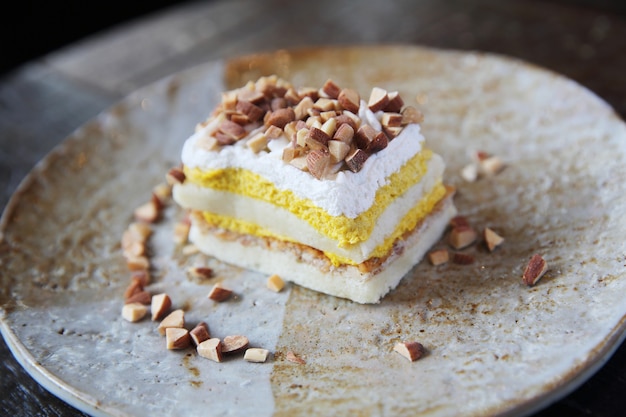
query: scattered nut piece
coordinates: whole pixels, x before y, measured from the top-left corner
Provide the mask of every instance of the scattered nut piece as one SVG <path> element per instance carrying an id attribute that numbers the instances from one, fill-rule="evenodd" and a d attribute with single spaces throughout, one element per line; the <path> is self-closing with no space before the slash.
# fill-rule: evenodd
<path id="1" fill-rule="evenodd" d="M 458 215 L 449 220 L 449 224 L 451 227 L 468 226 L 469 226 L 469 222 L 466 217 L 465 217 L 461 215 Z"/>
<path id="2" fill-rule="evenodd" d="M 199 252 L 199 248 L 194 244 L 187 244 L 181 249 L 181 253 L 186 256 L 198 253 Z"/>
<path id="3" fill-rule="evenodd" d="M 159 325 L 158 330 L 161 335 L 164 335 L 167 328 L 183 328 L 185 323 L 184 318 L 184 312 L 181 308 L 173 311 L 162 320 Z"/>
<path id="4" fill-rule="evenodd" d="M 161 183 L 156 185 L 153 189 L 153 195 L 154 195 L 160 200 L 162 204 L 165 204 L 170 199 L 172 191 L 172 188 L 170 184 L 165 183 Z"/>
<path id="5" fill-rule="evenodd" d="M 219 302 L 222 302 L 228 299 L 232 294 L 232 290 L 224 288 L 219 283 L 214 285 L 208 296 L 209 299 Z"/>
<path id="6" fill-rule="evenodd" d="M 159 208 L 153 199 L 148 202 L 141 205 L 134 210 L 134 216 L 136 220 L 141 221 L 148 223 L 154 223 L 158 218 L 160 214 Z"/>
<path id="7" fill-rule="evenodd" d="M 179 245 L 183 244 L 187 242 L 190 229 L 190 223 L 186 222 L 177 222 L 174 226 L 174 242 Z"/>
<path id="8" fill-rule="evenodd" d="M 166 182 L 170 185 L 178 184 L 182 184 L 185 181 L 186 177 L 182 169 L 175 167 L 176 168 L 171 168 L 166 175 Z"/>
<path id="9" fill-rule="evenodd" d="M 269 277 L 268 278 L 267 283 L 267 287 L 273 291 L 278 292 L 279 292 L 284 288 L 285 284 L 281 277 L 275 274 L 274 274 Z"/>
<path id="10" fill-rule="evenodd" d="M 247 362 L 263 363 L 267 360 L 269 353 L 268 349 L 256 348 L 250 348 L 246 350 L 244 356 L 244 360 L 249 361 Z"/>
<path id="11" fill-rule="evenodd" d="M 146 270 L 141 270 L 137 271 L 133 271 L 131 275 L 131 281 L 134 280 L 138 280 L 141 284 L 144 287 L 150 283 L 150 275 L 148 271 Z"/>
<path id="12" fill-rule="evenodd" d="M 193 343 L 197 346 L 206 340 L 210 339 L 210 332 L 208 326 L 205 322 L 199 322 L 190 332 L 190 336 Z"/>
<path id="13" fill-rule="evenodd" d="M 452 259 L 455 264 L 464 265 L 468 265 L 474 263 L 475 259 L 472 255 L 463 253 L 458 253 L 458 252 L 453 254 L 453 258 Z"/>
<path id="14" fill-rule="evenodd" d="M 177 350 L 184 349 L 190 346 L 191 340 L 188 330 L 183 328 L 165 328 L 166 341 L 166 345 L 167 349 L 173 350 Z"/>
<path id="15" fill-rule="evenodd" d="M 200 343 L 197 347 L 197 351 L 200 356 L 217 362 L 222 362 L 222 345 L 220 339 L 216 338 L 210 338 Z"/>
<path id="16" fill-rule="evenodd" d="M 499 246 L 504 242 L 504 238 L 491 229 L 489 228 L 485 228 L 483 233 L 486 245 L 491 253 Z"/>
<path id="17" fill-rule="evenodd" d="M 127 265 L 128 269 L 132 271 L 148 270 L 150 268 L 150 264 L 149 259 L 145 256 L 138 256 L 134 257 L 126 257 Z"/>
<path id="18" fill-rule="evenodd" d="M 536 284 L 546 272 L 548 269 L 548 265 L 544 258 L 538 254 L 534 254 L 531 258 L 525 269 L 523 276 L 523 282 L 528 286 L 532 286 Z"/>
<path id="19" fill-rule="evenodd" d="M 458 226 L 451 229 L 449 237 L 449 242 L 451 246 L 458 250 L 467 247 L 475 242 L 477 238 L 477 234 L 473 228 L 469 226 Z"/>
<path id="20" fill-rule="evenodd" d="M 142 319 L 146 316 L 148 310 L 146 306 L 142 304 L 138 303 L 131 303 L 129 304 L 124 304 L 122 311 L 122 317 L 126 320 L 130 322 L 136 322 Z"/>
<path id="21" fill-rule="evenodd" d="M 352 172 L 359 172 L 368 158 L 368 154 L 361 149 L 356 149 L 349 153 L 345 159 L 346 164 Z"/>
<path id="22" fill-rule="evenodd" d="M 294 352 L 290 351 L 288 351 L 285 358 L 286 358 L 287 361 L 302 365 L 306 364 L 306 361 L 300 357 L 295 354 Z"/>
<path id="23" fill-rule="evenodd" d="M 150 304 L 151 304 L 151 317 L 152 321 L 161 320 L 168 312 L 172 305 L 171 299 L 168 294 L 164 293 L 160 293 L 152 296 Z"/>
<path id="24" fill-rule="evenodd" d="M 418 360 L 423 356 L 425 352 L 425 348 L 421 343 L 413 341 L 407 342 L 400 342 L 395 345 L 393 350 L 397 352 L 401 355 L 407 359 L 412 362 Z"/>
<path id="25" fill-rule="evenodd" d="M 211 268 L 207 267 L 190 267 L 186 270 L 192 278 L 201 279 L 205 280 L 213 277 L 213 271 Z"/>
<path id="26" fill-rule="evenodd" d="M 475 164 L 471 163 L 462 168 L 461 172 L 461 176 L 465 181 L 470 182 L 475 182 L 478 178 L 478 166 Z"/>
<path id="27" fill-rule="evenodd" d="M 322 88 L 322 90 L 328 97 L 333 99 L 337 99 L 341 91 L 340 87 L 336 84 L 330 79 L 328 79 L 325 83 Z"/>
<path id="28" fill-rule="evenodd" d="M 447 249 L 439 249 L 431 251 L 428 255 L 429 259 L 432 265 L 436 266 L 447 263 L 449 260 L 449 253 Z"/>
<path id="29" fill-rule="evenodd" d="M 231 353 L 235 353 L 245 350 L 249 345 L 249 341 L 247 337 L 242 335 L 233 335 L 227 336 L 222 340 L 222 353 L 226 354 Z"/>
<path id="30" fill-rule="evenodd" d="M 259 132 L 247 141 L 247 145 L 254 153 L 258 153 L 265 149 L 267 145 L 269 140 L 265 134 L 261 132 Z"/>
<path id="31" fill-rule="evenodd" d="M 130 297 L 125 300 L 125 304 L 132 303 L 138 303 L 146 305 L 149 305 L 151 302 L 151 297 L 150 293 L 144 290 L 145 291 L 141 291 L 134 294 Z"/>
<path id="32" fill-rule="evenodd" d="M 492 176 L 497 174 L 503 170 L 505 166 L 504 162 L 500 158 L 496 156 L 490 156 L 480 161 L 480 168 L 481 172 L 488 176 Z"/>
<path id="33" fill-rule="evenodd" d="M 144 290 L 144 285 L 142 281 L 142 280 L 137 277 L 131 277 L 131 281 L 127 288 L 125 290 L 124 295 L 124 299 L 128 300 L 131 297 L 140 292 Z"/>

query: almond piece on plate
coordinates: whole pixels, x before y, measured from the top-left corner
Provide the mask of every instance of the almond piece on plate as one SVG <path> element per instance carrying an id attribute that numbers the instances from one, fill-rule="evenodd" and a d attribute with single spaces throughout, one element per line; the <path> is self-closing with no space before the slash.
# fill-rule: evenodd
<path id="1" fill-rule="evenodd" d="M 219 283 L 214 285 L 212 289 L 208 295 L 208 298 L 215 301 L 220 302 L 227 300 L 232 294 L 232 290 L 222 287 Z"/>
<path id="2" fill-rule="evenodd" d="M 171 307 L 172 303 L 170 297 L 165 293 L 160 293 L 152 296 L 151 303 L 151 317 L 152 321 L 156 321 L 162 319 L 167 313 Z"/>
<path id="3" fill-rule="evenodd" d="M 222 362 L 222 345 L 220 339 L 216 338 L 210 338 L 200 343 L 197 347 L 197 351 L 200 356 L 217 362 Z"/>
<path id="4" fill-rule="evenodd" d="M 124 305 L 122 309 L 122 317 L 126 320 L 130 322 L 136 322 L 144 318 L 148 311 L 147 306 L 140 303 L 130 303 Z"/>
<path id="5" fill-rule="evenodd" d="M 430 261 L 432 265 L 436 266 L 447 263 L 449 260 L 449 253 L 447 249 L 439 249 L 429 252 L 428 256 Z"/>
<path id="6" fill-rule="evenodd" d="M 499 246 L 504 242 L 504 238 L 491 229 L 489 228 L 485 228 L 483 233 L 486 245 L 491 253 Z"/>
<path id="7" fill-rule="evenodd" d="M 547 262 L 545 260 L 541 255 L 535 253 L 531 258 L 524 271 L 523 276 L 523 282 L 528 286 L 532 286 L 536 284 L 546 272 L 548 268 Z"/>
<path id="8" fill-rule="evenodd" d="M 418 342 L 411 341 L 407 342 L 399 342 L 394 346 L 394 350 L 407 359 L 412 362 L 417 360 L 421 358 L 424 354 L 425 350 L 422 344 Z"/>
<path id="9" fill-rule="evenodd" d="M 167 349 L 171 350 L 175 350 L 184 349 L 190 346 L 191 342 L 190 336 L 188 330 L 181 328 L 167 328 L 165 333 L 166 337 L 166 345 Z"/>
<path id="10" fill-rule="evenodd" d="M 184 312 L 181 308 L 173 311 L 162 320 L 158 326 L 158 330 L 161 335 L 165 335 L 167 328 L 183 328 L 185 323 L 184 318 Z"/>
<path id="11" fill-rule="evenodd" d="M 360 103 L 360 97 L 357 91 L 347 88 L 343 88 L 338 97 L 338 102 L 344 109 L 349 111 L 355 114 L 358 112 Z"/>
<path id="12" fill-rule="evenodd" d="M 205 322 L 199 322 L 190 332 L 190 336 L 193 343 L 197 346 L 206 340 L 210 339 L 210 334 L 208 326 Z"/>
<path id="13" fill-rule="evenodd" d="M 229 353 L 235 353 L 245 350 L 249 345 L 249 340 L 246 336 L 240 335 L 231 335 L 223 338 L 222 343 L 222 353 L 226 354 Z"/>
<path id="14" fill-rule="evenodd" d="M 266 349 L 258 348 L 250 348 L 246 350 L 244 356 L 244 360 L 249 362 L 262 363 L 266 361 L 270 352 Z"/>
<path id="15" fill-rule="evenodd" d="M 468 226 L 456 226 L 450 231 L 449 240 L 450 245 L 457 249 L 462 249 L 474 243 L 477 239 L 477 235 L 475 231 L 472 227 Z"/>
<path id="16" fill-rule="evenodd" d="M 269 277 L 268 278 L 267 283 L 267 287 L 271 290 L 275 292 L 279 292 L 284 288 L 285 284 L 281 277 L 275 274 L 274 274 Z"/>

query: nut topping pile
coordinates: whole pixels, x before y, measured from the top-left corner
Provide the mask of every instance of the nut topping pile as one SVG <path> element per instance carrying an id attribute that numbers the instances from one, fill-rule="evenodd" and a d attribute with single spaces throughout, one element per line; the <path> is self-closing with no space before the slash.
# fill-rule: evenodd
<path id="1" fill-rule="evenodd" d="M 291 142 L 284 150 L 282 157 L 283 161 L 310 173 L 318 179 L 325 178 L 341 170 L 360 171 L 369 156 L 385 148 L 397 136 L 408 123 L 422 123 L 423 115 L 416 108 L 405 105 L 398 91 L 390 92 L 378 87 L 372 89 L 366 105 L 375 115 L 372 120 L 363 121 L 359 115 L 360 106 L 362 99 L 357 91 L 347 88 L 341 88 L 330 79 L 319 89 L 305 87 L 296 90 L 291 84 L 276 76 L 260 77 L 256 82 L 249 82 L 243 87 L 223 93 L 221 102 L 208 120 L 198 126 L 198 130 L 210 125 L 209 135 L 202 138 L 198 143 L 201 148 L 208 150 L 218 150 L 246 138 L 246 146 L 256 153 L 266 150 L 271 140 L 284 137 Z"/>

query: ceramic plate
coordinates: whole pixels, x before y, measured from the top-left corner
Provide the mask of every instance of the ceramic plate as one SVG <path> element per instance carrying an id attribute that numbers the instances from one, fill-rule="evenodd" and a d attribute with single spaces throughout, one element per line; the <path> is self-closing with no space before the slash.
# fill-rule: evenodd
<path id="1" fill-rule="evenodd" d="M 486 416 L 527 414 L 568 393 L 594 372 L 622 341 L 626 326 L 626 196 L 626 127 L 607 104 L 572 80 L 516 60 L 484 54 L 397 46 L 384 46 L 280 51 L 209 63 L 172 76 L 136 92 L 77 131 L 47 157 L 28 176 L 11 200 L 2 218 L 0 303 L 2 334 L 19 361 L 48 390 L 92 415 L 121 416 L 188 415 L 247 415 L 264 416 L 345 415 Z M 327 78 L 365 93 L 374 86 L 400 91 L 406 103 L 420 108 L 425 114 L 423 131 L 431 147 L 447 160 L 447 180 L 457 187 L 456 205 L 478 231 L 490 226 L 505 238 L 504 244 L 492 254 L 480 243 L 465 251 L 476 258 L 472 265 L 447 264 L 436 267 L 422 261 L 379 305 L 361 305 L 292 286 L 277 294 L 266 289 L 264 276 L 225 265 L 205 255 L 185 253 L 172 242 L 173 226 L 182 214 L 171 204 L 149 240 L 154 275 L 148 291 L 170 293 L 175 307 L 185 309 L 188 324 L 206 321 L 216 338 L 238 333 L 248 336 L 251 345 L 272 351 L 267 363 L 247 363 L 239 354 L 219 364 L 198 356 L 193 350 L 169 351 L 151 319 L 132 324 L 122 319 L 123 293 L 130 278 L 118 244 L 135 208 L 149 199 L 152 187 L 163 182 L 166 170 L 178 164 L 181 144 L 218 101 L 221 91 L 274 72 L 297 85 L 321 85 Z M 499 156 L 507 166 L 500 174 L 466 183 L 459 174 L 478 149 Z M 537 252 L 549 262 L 549 271 L 535 287 L 526 287 L 520 278 L 527 261 Z M 393 351 L 395 342 L 414 339 L 425 345 L 428 355 L 412 363 Z M 206 297 L 212 285 L 219 280 L 235 291 L 235 298 L 217 304 Z M 214 269 L 214 278 L 205 281 L 189 278 L 186 268 L 202 264 Z M 290 350 L 306 362 L 300 365 L 285 359 Z"/>

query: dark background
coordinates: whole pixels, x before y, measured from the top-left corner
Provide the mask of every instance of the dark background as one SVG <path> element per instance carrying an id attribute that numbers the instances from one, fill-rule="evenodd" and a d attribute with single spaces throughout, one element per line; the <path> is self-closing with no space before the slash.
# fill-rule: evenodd
<path id="1" fill-rule="evenodd" d="M 83 38 L 151 13 L 156 13 L 178 4 L 191 3 L 191 0 L 182 1 L 166 0 L 139 1 L 129 0 L 124 1 L 114 0 L 67 0 L 63 1 L 55 0 L 41 1 L 24 0 L 11 3 L 11 9 L 4 3 L 1 9 L 2 13 L 0 28 L 2 39 L 2 51 L 0 57 L 0 75 L 23 63 L 41 56 Z M 539 2 L 546 2 L 575 5 L 587 8 L 626 16 L 626 0 L 535 0 Z M 441 0 L 445 1 L 462 1 L 460 0 Z"/>

